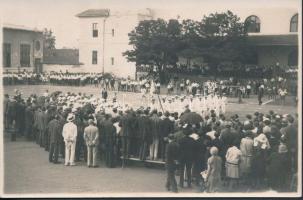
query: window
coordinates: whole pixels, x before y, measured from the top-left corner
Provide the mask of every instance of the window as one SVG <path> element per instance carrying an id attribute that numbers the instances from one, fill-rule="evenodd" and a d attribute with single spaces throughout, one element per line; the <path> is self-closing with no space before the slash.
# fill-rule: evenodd
<path id="1" fill-rule="evenodd" d="M 93 32 L 93 37 L 98 37 L 98 29 L 97 25 L 99 25 L 97 23 L 93 23 L 92 26 L 93 26 L 93 30 L 92 34 Z"/>
<path id="2" fill-rule="evenodd" d="M 4 43 L 3 46 L 3 66 L 6 67 L 11 67 L 11 44 L 7 43 Z"/>
<path id="3" fill-rule="evenodd" d="M 96 51 L 92 51 L 92 64 L 97 64 L 98 62 L 98 52 Z"/>
<path id="4" fill-rule="evenodd" d="M 114 65 L 114 57 L 111 57 L 111 65 Z"/>
<path id="5" fill-rule="evenodd" d="M 296 14 L 291 18 L 290 25 L 290 32 L 297 32 L 298 30 L 298 14 Z"/>
<path id="6" fill-rule="evenodd" d="M 250 16 L 246 18 L 245 23 L 245 27 L 247 32 L 250 33 L 256 33 L 260 32 L 260 19 L 256 16 L 252 15 L 254 16 Z"/>
<path id="7" fill-rule="evenodd" d="M 293 50 L 288 56 L 288 66 L 298 66 L 298 50 Z"/>
<path id="8" fill-rule="evenodd" d="M 35 50 L 38 51 L 40 50 L 41 46 L 39 41 L 36 41 L 35 44 Z"/>
<path id="9" fill-rule="evenodd" d="M 115 34 L 115 30 L 113 29 L 112 29 L 112 36 L 113 38 Z"/>
<path id="10" fill-rule="evenodd" d="M 21 44 L 20 47 L 20 63 L 21 67 L 30 67 L 30 45 L 28 44 Z"/>

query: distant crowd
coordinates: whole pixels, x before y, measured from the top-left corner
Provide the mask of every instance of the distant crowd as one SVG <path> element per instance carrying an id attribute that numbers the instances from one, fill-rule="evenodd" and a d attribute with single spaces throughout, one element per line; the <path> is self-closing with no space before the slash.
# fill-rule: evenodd
<path id="1" fill-rule="evenodd" d="M 183 78 L 179 79 L 175 77 L 171 78 L 165 86 L 158 81 L 146 78 L 140 78 L 140 80 L 135 80 L 128 78 L 119 78 L 111 76 L 105 76 L 100 73 L 41 73 L 39 74 L 25 71 L 23 72 L 7 72 L 3 73 L 3 84 L 6 85 L 43 84 L 75 86 L 80 86 L 91 85 L 98 87 L 105 88 L 106 90 L 135 92 L 160 94 L 163 87 L 166 87 L 167 94 L 187 94 L 197 95 L 195 94 L 207 95 L 213 93 L 226 96 L 233 97 L 249 98 L 251 94 L 257 95 L 261 85 L 264 91 L 263 95 L 267 95 L 269 99 L 276 99 L 277 96 L 280 96 L 281 101 L 284 102 L 284 98 L 288 93 L 296 96 L 297 90 L 297 85 L 291 84 L 291 80 L 277 76 L 276 78 L 266 79 L 240 79 L 230 78 L 211 80 L 205 80 L 204 82 L 193 80 Z"/>

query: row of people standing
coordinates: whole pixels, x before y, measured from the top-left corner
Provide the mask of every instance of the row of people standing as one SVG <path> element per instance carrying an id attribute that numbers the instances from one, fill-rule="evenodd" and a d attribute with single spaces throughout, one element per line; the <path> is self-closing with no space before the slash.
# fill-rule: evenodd
<path id="1" fill-rule="evenodd" d="M 268 118 L 261 115 L 253 119 L 249 116 L 244 124 L 237 122 L 236 118 L 232 119 L 232 123 L 222 123 L 222 116 L 219 121 L 215 121 L 211 129 L 202 131 L 195 126 L 190 128 L 186 125 L 178 131 L 168 136 L 170 141 L 167 148 L 167 189 L 176 192 L 178 191 L 177 182 L 175 179 L 175 172 L 179 170 L 180 179 L 179 186 L 184 188 L 184 165 L 186 169 L 188 187 L 191 187 L 193 178 L 196 184 L 201 184 L 202 188 L 209 192 L 225 191 L 223 189 L 227 187 L 227 191 L 235 191 L 239 187 L 249 190 L 272 189 L 279 192 L 292 191 L 297 190 L 290 187 L 292 180 L 296 175 L 297 171 L 297 155 L 298 131 L 293 117 L 289 115 L 282 118 L 272 116 Z M 200 174 L 203 170 L 206 176 L 202 180 Z"/>

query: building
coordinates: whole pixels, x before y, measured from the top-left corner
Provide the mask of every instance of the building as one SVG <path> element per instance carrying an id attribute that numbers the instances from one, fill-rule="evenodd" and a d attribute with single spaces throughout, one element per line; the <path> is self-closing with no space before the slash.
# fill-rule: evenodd
<path id="1" fill-rule="evenodd" d="M 272 14 L 253 12 L 245 18 L 245 23 L 247 27 L 249 34 L 249 40 L 250 44 L 255 46 L 257 51 L 257 60 L 255 64 L 267 66 L 269 65 L 292 66 L 298 66 L 298 28 L 299 30 L 298 10 L 282 9 L 275 11 L 279 14 Z"/>
<path id="2" fill-rule="evenodd" d="M 203 15 L 199 8 L 194 8 L 191 13 L 183 10 L 147 9 L 146 10 L 116 11 L 107 9 L 91 10 L 87 10 L 77 15 L 80 20 L 80 28 L 81 30 L 79 42 L 79 52 L 80 62 L 84 63 L 83 67 L 90 71 L 103 72 L 110 72 L 116 75 L 126 77 L 126 76 L 135 77 L 136 71 L 135 63 L 127 62 L 126 58 L 122 56 L 122 53 L 132 48 L 128 43 L 128 33 L 133 30 L 140 20 L 162 18 L 167 20 L 173 18 L 201 20 Z M 256 51 L 255 59 L 246 63 L 261 66 L 298 66 L 298 42 L 299 18 L 298 16 L 299 8 L 287 8 L 281 7 L 261 8 L 256 5 L 256 7 L 239 8 L 230 10 L 238 16 L 246 25 L 249 35 L 249 41 L 251 45 L 255 47 Z M 203 59 L 197 58 L 190 64 L 195 65 L 203 64 Z M 220 10 L 214 8 L 214 10 L 209 10 L 205 15 L 216 12 L 225 12 L 227 8 Z M 184 59 L 179 58 L 179 62 L 184 62 Z"/>
<path id="3" fill-rule="evenodd" d="M 136 70 L 135 64 L 128 62 L 122 53 L 132 47 L 128 45 L 128 33 L 137 25 L 140 20 L 151 19 L 153 18 L 151 10 L 135 11 L 136 10 L 124 11 L 118 11 L 106 9 L 90 9 L 76 15 L 80 20 L 80 28 L 81 26 L 79 44 L 79 61 L 84 64 L 83 68 L 88 71 L 93 72 L 99 72 L 112 73 L 121 77 L 130 77 L 134 78 Z"/>
<path id="4" fill-rule="evenodd" d="M 28 71 L 43 72 L 43 32 L 39 30 L 16 25 L 4 24 L 3 27 L 3 58 L 2 56 L 3 64 L 3 71 L 24 71 L 24 70 Z"/>
<path id="5" fill-rule="evenodd" d="M 51 50 L 46 50 L 44 51 L 43 62 L 43 71 L 46 72 L 67 72 L 65 71 L 72 72 L 80 72 L 84 70 L 84 68 L 81 68 L 82 63 L 79 63 L 79 50 L 77 49 L 53 49 Z"/>

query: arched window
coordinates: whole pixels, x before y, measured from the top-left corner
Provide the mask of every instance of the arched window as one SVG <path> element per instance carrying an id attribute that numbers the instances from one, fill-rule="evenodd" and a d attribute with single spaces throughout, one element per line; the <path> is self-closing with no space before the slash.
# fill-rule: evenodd
<path id="1" fill-rule="evenodd" d="M 260 32 L 260 20 L 257 16 L 253 15 L 248 17 L 247 17 L 245 21 L 245 27 L 247 32 L 250 33 L 256 33 Z"/>
<path id="2" fill-rule="evenodd" d="M 298 30 L 298 14 L 296 14 L 291 18 L 290 23 L 290 32 L 297 32 Z"/>
<path id="3" fill-rule="evenodd" d="M 298 51 L 296 50 L 294 50 L 290 52 L 288 56 L 288 66 L 297 66 L 298 64 Z"/>

